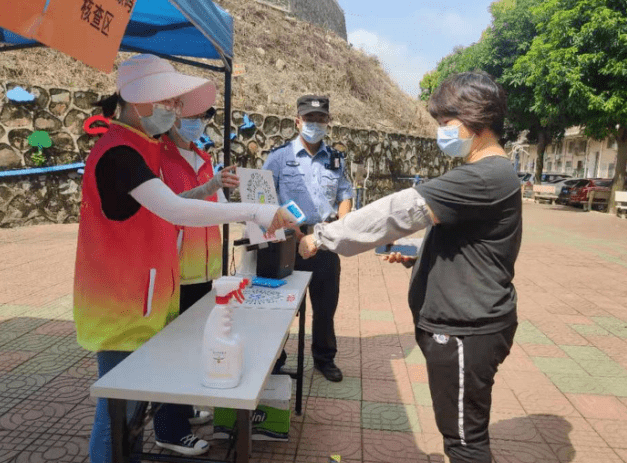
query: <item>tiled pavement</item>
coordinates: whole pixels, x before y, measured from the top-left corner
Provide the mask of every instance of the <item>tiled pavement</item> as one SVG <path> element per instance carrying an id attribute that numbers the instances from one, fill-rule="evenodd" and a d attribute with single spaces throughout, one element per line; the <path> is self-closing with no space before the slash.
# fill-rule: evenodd
<path id="1" fill-rule="evenodd" d="M 512 353 L 502 366 L 496 378 L 491 430 L 494 461 L 500 463 L 627 462 L 627 221 L 606 215 L 526 202 L 524 209 L 524 240 L 515 280 L 519 293 L 519 327 Z M 330 454 L 341 454 L 343 462 L 444 462 L 442 444 L 434 421 L 423 358 L 413 338 L 412 319 L 405 300 L 410 272 L 401 266 L 382 263 L 371 253 L 342 260 L 342 293 L 336 320 L 339 339 L 338 363 L 346 377 L 339 385 L 327 382 L 307 364 L 304 415 L 293 417 L 290 443 L 254 443 L 254 462 L 326 463 Z M 87 391 L 97 374 L 94 357 L 76 346 L 71 309 L 71 290 L 77 225 L 0 229 L 0 462 L 35 463 L 41 461 L 86 462 L 94 405 Z M 209 456 L 222 458 L 225 447 L 217 442 Z M 295 338 L 287 345 L 294 364 Z M 211 427 L 200 428 L 199 434 L 210 437 Z M 149 429 L 146 448 L 155 446 Z"/>

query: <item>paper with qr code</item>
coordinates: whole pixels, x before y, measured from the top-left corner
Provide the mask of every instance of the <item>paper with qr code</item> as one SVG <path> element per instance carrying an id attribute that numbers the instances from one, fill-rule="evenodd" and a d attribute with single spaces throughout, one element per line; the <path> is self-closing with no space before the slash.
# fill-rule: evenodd
<path id="1" fill-rule="evenodd" d="M 277 195 L 271 171 L 265 170 L 242 168 L 238 167 L 237 171 L 240 181 L 239 191 L 242 203 L 272 204 L 278 204 Z M 283 229 L 279 229 L 272 236 L 265 236 L 266 230 L 255 223 L 246 222 L 246 235 L 250 241 L 250 244 L 255 244 L 272 241 L 285 241 L 285 234 Z"/>
<path id="2" fill-rule="evenodd" d="M 291 290 L 256 287 L 247 287 L 243 292 L 245 300 L 240 307 L 249 308 L 276 310 L 294 310 L 298 308 L 298 302 L 297 293 Z"/>

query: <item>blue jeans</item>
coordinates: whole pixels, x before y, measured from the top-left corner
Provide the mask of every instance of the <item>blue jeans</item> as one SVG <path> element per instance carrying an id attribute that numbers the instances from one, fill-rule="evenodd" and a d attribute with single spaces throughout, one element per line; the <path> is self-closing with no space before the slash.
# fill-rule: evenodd
<path id="1" fill-rule="evenodd" d="M 157 440 L 162 441 L 176 442 L 181 438 L 191 433 L 191 429 L 188 419 L 191 415 L 192 406 L 185 406 L 169 404 L 164 404 L 155 415 L 154 420 L 155 433 Z M 90 459 L 91 463 L 112 463 L 111 424 L 108 409 L 108 399 L 98 399 L 89 448 Z M 112 351 L 97 352 L 98 370 L 99 377 L 103 376 L 130 355 L 132 352 Z M 138 403 L 133 401 L 127 401 L 127 421 L 131 419 Z M 133 451 L 139 453 L 142 449 L 142 436 L 140 433 Z M 139 463 L 139 459 L 133 462 Z"/>

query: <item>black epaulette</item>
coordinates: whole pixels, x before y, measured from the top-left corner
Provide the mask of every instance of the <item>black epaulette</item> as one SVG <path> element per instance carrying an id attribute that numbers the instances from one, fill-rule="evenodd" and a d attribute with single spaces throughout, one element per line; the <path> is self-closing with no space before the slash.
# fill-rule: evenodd
<path id="1" fill-rule="evenodd" d="M 268 152 L 271 153 L 275 151 L 285 147 L 291 143 L 291 140 L 277 147 L 273 148 Z"/>

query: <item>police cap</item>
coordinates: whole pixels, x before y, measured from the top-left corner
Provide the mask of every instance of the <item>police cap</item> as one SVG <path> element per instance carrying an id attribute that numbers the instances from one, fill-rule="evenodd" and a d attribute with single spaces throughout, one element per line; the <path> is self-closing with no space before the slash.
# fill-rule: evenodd
<path id="1" fill-rule="evenodd" d="M 297 110 L 299 115 L 304 115 L 309 113 L 318 112 L 323 113 L 329 115 L 329 99 L 328 97 L 312 95 L 305 95 L 298 98 L 297 103 Z"/>

